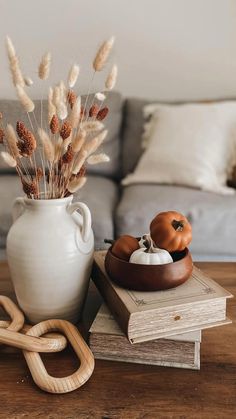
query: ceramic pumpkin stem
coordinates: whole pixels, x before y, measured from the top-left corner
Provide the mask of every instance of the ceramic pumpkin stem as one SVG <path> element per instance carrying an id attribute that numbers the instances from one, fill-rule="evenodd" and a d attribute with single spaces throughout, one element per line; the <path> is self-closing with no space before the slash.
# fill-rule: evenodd
<path id="1" fill-rule="evenodd" d="M 143 243 L 146 248 L 145 253 L 153 253 L 155 252 L 154 249 L 153 241 L 149 235 L 144 235 L 143 237 L 144 241 Z"/>
<path id="2" fill-rule="evenodd" d="M 174 219 L 171 224 L 172 224 L 173 228 L 177 231 L 181 231 L 182 232 L 184 228 L 184 220 L 180 220 L 178 221 Z"/>

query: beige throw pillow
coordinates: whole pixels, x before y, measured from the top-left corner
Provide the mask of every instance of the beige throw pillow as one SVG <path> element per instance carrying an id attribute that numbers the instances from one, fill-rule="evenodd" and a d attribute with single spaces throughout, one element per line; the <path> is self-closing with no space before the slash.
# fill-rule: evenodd
<path id="1" fill-rule="evenodd" d="M 134 173 L 128 175 L 123 181 L 123 185 L 142 183 L 178 184 L 224 194 L 232 194 L 235 190 L 226 186 L 227 178 L 236 161 L 236 102 L 229 101 L 210 104 L 159 105 L 149 105 L 144 108 L 145 117 L 149 118 L 144 127 L 144 144 L 145 150 L 139 161 Z"/>

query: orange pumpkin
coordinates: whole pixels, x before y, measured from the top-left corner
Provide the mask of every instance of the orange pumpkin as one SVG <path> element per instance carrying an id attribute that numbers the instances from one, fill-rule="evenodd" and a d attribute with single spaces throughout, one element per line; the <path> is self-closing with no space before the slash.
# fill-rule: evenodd
<path id="1" fill-rule="evenodd" d="M 140 247 L 137 239 L 129 235 L 124 235 L 120 237 L 114 242 L 114 243 L 111 250 L 114 255 L 119 258 L 124 260 L 129 261 L 131 254 Z"/>
<path id="2" fill-rule="evenodd" d="M 164 249 L 170 252 L 178 251 L 182 251 L 188 246 L 191 241 L 192 237 L 192 230 L 191 226 L 186 217 L 179 213 L 175 211 L 160 212 L 152 221 L 150 225 L 150 234 L 153 240 L 157 247 Z"/>

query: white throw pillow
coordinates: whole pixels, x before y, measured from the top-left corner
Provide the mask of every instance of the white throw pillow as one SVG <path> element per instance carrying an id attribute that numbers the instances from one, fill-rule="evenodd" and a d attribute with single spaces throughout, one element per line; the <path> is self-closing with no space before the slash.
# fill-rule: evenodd
<path id="1" fill-rule="evenodd" d="M 234 190 L 226 186 L 227 179 L 236 161 L 236 102 L 229 101 L 209 104 L 158 105 L 158 104 L 149 105 L 144 108 L 144 116 L 151 118 L 144 126 L 144 144 L 146 149 L 140 159 L 134 173 L 128 175 L 123 181 L 123 185 L 142 183 L 158 183 L 183 185 L 198 188 L 203 190 L 226 194 L 234 193 Z"/>

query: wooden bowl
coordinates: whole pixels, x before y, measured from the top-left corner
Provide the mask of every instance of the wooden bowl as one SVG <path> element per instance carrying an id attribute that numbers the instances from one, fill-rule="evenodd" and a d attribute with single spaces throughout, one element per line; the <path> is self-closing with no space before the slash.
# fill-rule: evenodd
<path id="1" fill-rule="evenodd" d="M 176 287 L 184 283 L 191 276 L 193 265 L 191 254 L 187 248 L 180 252 L 174 252 L 170 254 L 175 262 L 161 265 L 148 265 L 131 263 L 123 260 L 112 254 L 112 246 L 107 252 L 105 259 L 105 268 L 108 275 L 115 283 L 124 288 L 139 291 L 153 291 L 169 289 Z"/>

